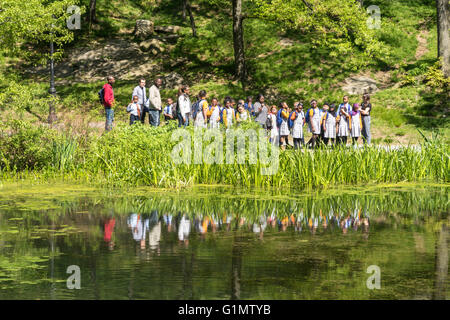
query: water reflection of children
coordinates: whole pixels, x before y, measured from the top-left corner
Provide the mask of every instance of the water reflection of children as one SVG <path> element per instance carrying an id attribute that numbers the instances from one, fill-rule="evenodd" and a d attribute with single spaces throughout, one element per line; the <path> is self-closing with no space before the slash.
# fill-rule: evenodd
<path id="1" fill-rule="evenodd" d="M 151 226 L 149 230 L 149 245 L 150 249 L 156 250 L 158 255 L 160 254 L 160 249 L 161 229 L 161 222 L 159 221 L 155 224 L 151 224 Z"/>
<path id="2" fill-rule="evenodd" d="M 140 242 L 140 245 L 141 249 L 145 249 L 146 244 L 145 243 L 146 232 L 147 232 L 149 224 L 149 220 L 148 219 L 144 219 L 141 214 L 138 214 L 134 213 L 132 214 L 131 214 L 127 222 L 128 223 L 128 227 L 130 227 L 132 232 L 133 238 L 135 241 Z"/>
<path id="3" fill-rule="evenodd" d="M 114 230 L 115 224 L 115 219 L 113 218 L 109 218 L 105 220 L 103 224 L 104 226 L 104 241 L 108 243 L 109 249 L 113 250 L 112 249 L 114 248 L 114 243 L 112 240 L 112 235 Z"/>
<path id="4" fill-rule="evenodd" d="M 190 227 L 190 220 L 183 214 L 180 220 L 180 222 L 178 230 L 178 236 L 180 243 L 182 243 L 187 247 L 189 243 L 189 239 Z"/>
<path id="5" fill-rule="evenodd" d="M 253 232 L 259 234 L 260 241 L 261 239 L 262 241 L 264 232 L 267 226 L 267 224 L 266 219 L 264 215 L 262 215 L 259 217 L 259 221 L 257 221 L 254 223 L 253 224 Z"/>
<path id="6" fill-rule="evenodd" d="M 170 232 L 172 231 L 172 218 L 173 218 L 171 214 L 164 214 L 163 217 L 164 223 L 165 223 L 167 227 L 167 231 Z"/>

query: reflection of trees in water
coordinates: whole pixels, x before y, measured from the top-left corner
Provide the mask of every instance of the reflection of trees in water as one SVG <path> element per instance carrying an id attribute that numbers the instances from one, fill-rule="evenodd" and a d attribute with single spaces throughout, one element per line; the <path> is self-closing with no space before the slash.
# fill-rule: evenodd
<path id="1" fill-rule="evenodd" d="M 238 236 L 234 233 L 232 243 L 232 248 L 231 271 L 231 299 L 236 300 L 240 299 L 241 295 L 241 280 L 242 258 L 242 245 Z"/>
<path id="2" fill-rule="evenodd" d="M 162 212 L 174 212 L 181 211 L 186 213 L 191 219 L 201 216 L 206 216 L 211 218 L 220 217 L 227 213 L 244 217 L 248 220 L 256 221 L 262 214 L 266 215 L 274 210 L 283 217 L 298 214 L 302 211 L 309 217 L 318 217 L 321 210 L 325 216 L 330 211 L 339 213 L 344 212 L 352 212 L 356 209 L 362 210 L 365 217 L 369 211 L 372 217 L 386 215 L 398 217 L 435 214 L 433 212 L 445 212 L 448 208 L 448 194 L 444 191 L 421 193 L 391 191 L 380 194 L 372 193 L 362 195 L 349 193 L 322 195 L 318 197 L 303 197 L 295 199 L 284 198 L 256 197 L 238 197 L 234 196 L 230 198 L 225 195 L 212 193 L 204 195 L 194 194 L 190 196 L 171 197 L 170 194 L 164 197 L 157 196 L 150 198 L 143 198 L 139 201 L 123 198 L 111 204 L 122 212 L 135 211 L 135 203 L 139 203 L 139 209 L 143 212 L 149 212 L 155 208 Z"/>
<path id="3" fill-rule="evenodd" d="M 194 279 L 203 261 L 194 258 L 213 248 L 213 244 L 207 244 L 213 230 L 211 223 L 213 221 L 219 236 L 226 235 L 227 230 L 240 230 L 260 235 L 267 232 L 277 232 L 285 227 L 287 231 L 303 231 L 308 241 L 320 241 L 320 237 L 309 237 L 308 231 L 342 232 L 342 224 L 349 233 L 356 226 L 367 234 L 362 219 L 367 217 L 373 226 L 377 220 L 388 226 L 394 223 L 407 226 L 426 239 L 437 242 L 433 250 L 428 245 L 429 241 L 424 241 L 425 247 L 421 254 L 429 267 L 435 269 L 429 288 L 433 288 L 433 298 L 442 299 L 446 297 L 446 284 L 448 280 L 448 227 L 439 229 L 436 239 L 433 232 L 448 212 L 448 193 L 430 192 L 413 195 L 407 193 L 399 194 L 393 191 L 388 195 L 373 195 L 369 196 L 341 195 L 320 199 L 307 198 L 285 200 L 256 199 L 235 197 L 230 199 L 218 196 L 183 199 L 142 198 L 136 201 L 94 198 L 85 198 L 81 201 L 65 202 L 60 210 L 21 212 L 15 208 L 0 208 L 0 241 L 5 244 L 15 243 L 15 253 L 11 253 L 6 246 L 0 249 L 0 255 L 12 264 L 17 255 L 36 257 L 47 256 L 50 248 L 50 239 L 54 239 L 55 263 L 54 274 L 56 278 L 67 277 L 58 256 L 59 252 L 69 253 L 78 258 L 85 259 L 84 266 L 90 270 L 86 275 L 94 296 L 105 297 L 102 281 L 109 279 L 104 270 L 118 265 L 128 272 L 127 284 L 130 297 L 136 298 L 142 287 L 139 270 L 136 264 L 148 262 L 135 257 L 144 253 L 138 243 L 136 253 L 133 249 L 135 242 L 126 223 L 130 212 L 143 212 L 149 221 L 154 209 L 158 209 L 158 214 L 154 218 L 154 224 L 149 224 L 147 240 L 154 226 L 155 237 L 145 250 L 156 257 L 151 247 L 156 242 L 163 252 L 168 250 L 168 240 L 173 247 L 174 260 L 164 262 L 154 259 L 151 263 L 160 264 L 168 268 L 175 266 L 181 274 L 182 282 L 177 290 L 181 298 L 189 299 L 199 297 L 200 292 L 194 292 Z M 314 270 L 331 271 L 350 272 L 342 267 L 352 261 L 351 252 L 361 257 L 356 264 L 363 265 L 371 259 L 383 260 L 383 256 L 369 253 L 368 248 L 350 247 L 344 252 L 339 244 L 327 244 L 322 248 L 312 246 L 305 242 L 297 251 L 299 261 L 292 262 L 306 275 L 314 276 Z M 250 246 L 243 255 L 240 238 L 225 237 L 221 241 L 234 241 L 225 254 L 230 258 L 222 271 L 227 276 L 221 279 L 227 286 L 227 294 L 236 299 L 246 298 L 245 284 L 247 279 L 242 279 L 249 261 L 257 258 L 257 248 L 254 243 L 244 242 Z M 392 250 L 404 264 L 415 263 L 408 254 L 408 237 L 404 234 L 400 238 L 391 240 Z M 117 221 L 111 238 L 116 244 L 113 254 L 100 256 L 110 251 L 104 237 L 104 220 L 113 217 Z M 195 218 L 202 224 L 209 221 L 203 246 L 199 246 L 194 223 Z M 184 212 L 191 228 L 183 236 L 181 243 L 178 237 L 181 215 L 174 212 Z M 371 243 L 386 243 L 380 237 L 393 233 L 392 229 L 373 233 L 371 228 Z M 38 276 L 51 278 L 50 261 L 46 260 L 42 264 L 50 268 Z M 279 253 L 280 247 L 269 247 L 268 254 L 272 258 Z M 18 226 L 19 233 L 1 233 L 13 226 Z M 329 256 L 336 256 L 335 262 L 338 267 L 329 265 Z M 170 231 L 163 215 L 172 217 Z M 400 274 L 408 269 L 399 265 L 394 269 Z M 18 223 L 8 219 L 15 217 L 23 218 Z M 434 264 L 427 259 L 431 254 L 436 259 Z M 161 234 L 157 237 L 157 225 L 161 226 Z M 137 202 L 141 211 L 133 211 Z M 35 240 L 30 240 L 30 236 L 40 236 Z M 308 257 L 315 249 L 314 256 Z M 30 269 L 36 265 L 30 263 Z M 289 251 L 282 251 L 289 256 Z M 355 238 L 345 237 L 351 241 Z M 236 237 L 236 231 L 231 236 Z M 93 271 L 93 277 L 88 276 Z"/>
<path id="4" fill-rule="evenodd" d="M 436 262 L 435 264 L 436 274 L 433 295 L 433 299 L 442 300 L 446 300 L 446 288 L 448 273 L 448 226 L 444 223 L 439 231 L 439 235 L 436 239 L 436 245 L 435 258 Z"/>

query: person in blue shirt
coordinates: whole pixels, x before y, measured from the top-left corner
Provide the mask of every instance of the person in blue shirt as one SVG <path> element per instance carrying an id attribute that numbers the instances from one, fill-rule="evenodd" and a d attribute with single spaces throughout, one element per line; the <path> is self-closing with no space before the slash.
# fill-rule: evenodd
<path id="1" fill-rule="evenodd" d="M 167 105 L 164 109 L 164 115 L 165 121 L 174 120 L 173 111 L 174 111 L 174 107 L 173 100 L 172 98 L 168 98 L 167 101 Z"/>
<path id="2" fill-rule="evenodd" d="M 253 99 L 250 95 L 248 98 L 247 96 L 247 100 L 244 105 L 245 109 L 249 112 L 252 117 L 256 116 L 255 115 L 255 112 L 253 106 Z"/>

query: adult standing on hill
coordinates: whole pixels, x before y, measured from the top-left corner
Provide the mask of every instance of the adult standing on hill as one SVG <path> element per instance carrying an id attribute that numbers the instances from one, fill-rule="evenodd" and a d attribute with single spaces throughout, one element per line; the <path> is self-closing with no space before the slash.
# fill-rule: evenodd
<path id="1" fill-rule="evenodd" d="M 362 126 L 362 132 L 363 138 L 364 136 L 363 142 L 369 144 L 370 146 L 371 140 L 371 136 L 370 129 L 371 119 L 370 115 L 372 107 L 371 103 L 370 102 L 370 95 L 366 93 L 366 94 L 363 95 L 363 101 L 361 104 Z"/>
<path id="2" fill-rule="evenodd" d="M 112 123 L 114 120 L 114 109 L 113 109 L 115 102 L 114 96 L 113 87 L 112 87 L 115 82 L 115 78 L 112 76 L 108 76 L 107 78 L 107 82 L 103 87 L 104 92 L 103 93 L 103 102 L 105 109 L 106 117 L 105 126 L 105 130 L 109 132 L 112 128 Z"/>
<path id="3" fill-rule="evenodd" d="M 152 126 L 159 126 L 160 118 L 160 113 L 162 109 L 162 103 L 159 88 L 161 87 L 162 83 L 162 79 L 159 78 L 154 81 L 154 84 L 150 87 L 149 92 L 149 121 Z"/>
<path id="4" fill-rule="evenodd" d="M 138 104 L 140 105 L 141 109 L 141 122 L 144 123 L 145 119 L 145 114 L 148 113 L 148 107 L 146 107 L 147 98 L 145 84 L 146 86 L 146 80 L 142 78 L 139 82 L 139 85 L 134 88 L 132 95 L 132 100 L 136 95 L 138 98 Z"/>
<path id="5" fill-rule="evenodd" d="M 189 96 L 190 88 L 186 85 L 182 85 L 179 90 L 178 96 L 177 111 L 177 116 L 179 123 L 179 127 L 183 126 L 185 127 L 189 125 L 189 114 L 191 110 L 191 104 Z"/>
<path id="6" fill-rule="evenodd" d="M 261 126 L 264 127 L 268 116 L 268 109 L 264 102 L 264 97 L 262 94 L 258 94 L 256 98 L 257 101 L 255 102 L 253 107 L 255 114 L 256 118 L 255 119 L 256 122 L 260 123 Z"/>

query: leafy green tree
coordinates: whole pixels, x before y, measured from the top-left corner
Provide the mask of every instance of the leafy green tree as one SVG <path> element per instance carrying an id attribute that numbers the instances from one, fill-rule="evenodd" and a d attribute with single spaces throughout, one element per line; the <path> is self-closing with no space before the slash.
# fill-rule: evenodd
<path id="1" fill-rule="evenodd" d="M 48 44 L 52 41 L 56 50 L 51 58 L 58 60 L 62 56 L 64 44 L 73 40 L 73 31 L 68 26 L 74 12 L 72 6 L 78 4 L 78 0 L 31 0 L 27 1 L 13 0 L 3 0 L 0 4 L 0 40 L 4 54 L 43 64 L 47 62 L 50 57 Z M 49 106 L 50 120 L 54 118 L 54 101 L 57 97 L 45 97 L 35 96 L 32 86 L 24 85 L 19 82 L 11 82 L 0 95 L 0 104 L 19 105 L 19 111 L 27 111 L 42 120 L 36 109 L 40 110 L 46 102 Z"/>
<path id="2" fill-rule="evenodd" d="M 71 16 L 71 12 L 67 12 L 67 8 L 78 3 L 78 0 L 57 0 L 53 1 L 39 0 L 30 0 L 26 1 L 16 0 L 2 0 L 0 3 L 0 41 L 3 47 L 8 53 L 27 58 L 31 58 L 36 52 L 29 48 L 34 48 L 43 43 L 54 42 L 57 48 L 54 58 L 61 57 L 63 44 L 67 43 L 73 40 L 73 32 L 67 28 L 66 19 Z M 47 51 L 40 50 L 37 56 L 39 62 L 44 63 L 48 55 Z"/>
<path id="3" fill-rule="evenodd" d="M 284 30 L 294 30 L 306 35 L 312 35 L 313 47 L 327 47 L 332 58 L 343 54 L 348 58 L 348 62 L 357 68 L 368 64 L 371 59 L 389 55 L 382 43 L 377 39 L 376 30 L 370 28 L 370 17 L 362 6 L 361 1 L 333 0 L 225 0 L 205 0 L 210 4 L 222 10 L 230 8 L 233 19 L 233 40 L 235 56 L 235 72 L 238 79 L 244 84 L 246 79 L 247 73 L 245 61 L 244 38 L 244 23 L 245 19 L 255 18 L 275 22 Z"/>
<path id="4" fill-rule="evenodd" d="M 379 57 L 387 53 L 381 42 L 377 40 L 376 29 L 371 29 L 371 22 L 370 17 L 357 1 L 337 0 L 274 0 L 270 1 L 264 0 L 251 0 L 256 6 L 256 15 L 263 19 L 269 19 L 278 22 L 283 29 L 297 30 L 303 34 L 312 34 L 311 40 L 316 47 L 324 47 L 328 48 L 330 56 L 335 57 L 339 55 L 344 55 L 349 58 L 349 62 L 358 66 L 362 66 L 368 63 L 371 58 Z M 362 55 L 355 54 L 360 52 Z"/>

